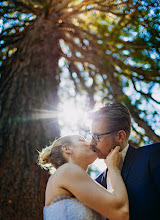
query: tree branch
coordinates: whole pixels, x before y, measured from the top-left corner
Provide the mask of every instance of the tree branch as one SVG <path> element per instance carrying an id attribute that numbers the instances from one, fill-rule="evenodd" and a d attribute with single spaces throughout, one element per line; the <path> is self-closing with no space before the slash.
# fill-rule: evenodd
<path id="1" fill-rule="evenodd" d="M 62 52 L 61 51 L 60 56 L 65 58 L 69 61 L 74 62 L 85 63 L 89 63 L 94 65 L 94 62 L 91 61 L 85 58 L 86 59 L 75 57 L 76 56 L 69 57 L 65 54 Z"/>
<path id="2" fill-rule="evenodd" d="M 137 90 L 134 79 L 132 78 L 130 78 L 132 82 L 133 86 L 137 93 L 138 92 L 139 93 L 146 98 L 146 97 L 151 99 L 153 101 L 157 103 L 158 104 L 160 104 L 160 102 L 156 100 L 152 97 L 150 93 L 145 93 L 139 90 Z"/>
<path id="3" fill-rule="evenodd" d="M 149 126 L 147 122 L 140 118 L 139 115 L 140 111 L 137 109 L 135 105 L 132 105 L 130 100 L 123 92 L 121 87 L 118 83 L 117 79 L 114 76 L 112 69 L 114 67 L 110 67 L 110 70 L 107 66 L 108 70 L 107 73 L 108 79 L 113 91 L 114 98 L 116 101 L 120 101 L 121 100 L 121 103 L 123 100 L 125 104 L 127 101 L 127 106 L 129 109 L 133 118 L 138 125 L 143 128 L 144 128 L 148 137 L 155 142 L 160 142 L 160 137 L 154 133 L 154 132 L 150 126 Z M 99 69 L 103 72 L 105 72 L 105 68 L 101 66 L 99 66 Z M 120 100 L 118 99 L 120 98 Z"/>

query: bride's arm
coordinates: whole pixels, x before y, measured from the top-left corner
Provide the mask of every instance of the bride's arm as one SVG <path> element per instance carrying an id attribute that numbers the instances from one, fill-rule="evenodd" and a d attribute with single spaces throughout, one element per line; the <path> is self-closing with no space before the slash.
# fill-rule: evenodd
<path id="1" fill-rule="evenodd" d="M 95 210 L 100 213 L 104 216 L 110 219 L 115 220 L 113 219 L 120 220 L 129 220 L 129 209 L 127 192 L 121 176 L 120 171 L 116 166 L 116 163 L 108 162 L 112 185 L 115 192 L 110 193 L 103 187 L 90 178 L 90 177 L 83 169 L 78 166 L 74 164 L 65 164 L 59 171 L 58 177 L 61 179 L 59 187 L 67 189 L 69 191 L 79 200 L 85 205 Z M 118 154 L 115 149 L 110 156 L 111 159 L 116 156 L 113 154 Z"/>
<path id="2" fill-rule="evenodd" d="M 124 212 L 126 208 L 128 213 L 128 219 L 129 217 L 129 204 L 128 197 L 125 185 L 121 176 L 121 170 L 123 163 L 122 156 L 120 152 L 119 151 L 120 147 L 117 146 L 114 150 L 111 150 L 111 151 L 107 158 L 106 163 L 106 164 L 108 168 L 108 173 L 110 177 L 112 187 L 114 191 L 111 193 L 113 194 L 121 200 L 121 204 L 125 205 L 124 206 Z M 112 217 L 109 219 L 111 220 L 118 219 Z M 127 220 L 127 215 L 126 218 Z M 122 218 L 123 220 L 123 217 Z"/>

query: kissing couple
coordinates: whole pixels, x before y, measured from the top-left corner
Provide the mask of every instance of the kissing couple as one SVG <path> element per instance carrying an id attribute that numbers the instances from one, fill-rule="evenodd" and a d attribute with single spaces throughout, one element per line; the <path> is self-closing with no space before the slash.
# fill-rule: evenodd
<path id="1" fill-rule="evenodd" d="M 47 164 L 52 166 L 57 169 L 50 177 L 47 184 L 45 193 L 44 220 L 103 220 L 107 219 L 114 220 L 144 220 L 160 219 L 160 212 L 159 208 L 160 202 L 160 142 L 146 146 L 135 148 L 128 144 L 131 128 L 131 115 L 127 107 L 120 103 L 109 103 L 92 114 L 92 121 L 91 132 L 92 138 L 90 142 L 80 135 L 76 135 L 64 136 L 54 141 L 51 146 L 44 148 L 39 154 L 39 164 L 44 168 Z M 94 180 L 86 172 L 88 165 L 94 162 L 97 157 L 106 160 L 107 169 Z"/>

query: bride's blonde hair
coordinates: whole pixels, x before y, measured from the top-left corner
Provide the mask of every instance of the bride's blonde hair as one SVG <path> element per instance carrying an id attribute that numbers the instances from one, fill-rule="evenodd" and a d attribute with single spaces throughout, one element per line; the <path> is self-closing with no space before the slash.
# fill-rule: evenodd
<path id="1" fill-rule="evenodd" d="M 67 161 L 65 157 L 63 155 L 62 151 L 62 147 L 63 145 L 67 145 L 69 146 L 73 145 L 72 140 L 73 135 L 67 135 L 69 136 L 64 136 L 54 141 L 53 142 L 51 145 L 44 148 L 43 148 L 41 152 L 39 152 L 38 163 L 40 166 L 46 169 L 49 169 L 49 166 L 51 166 L 57 169 L 59 167 L 65 163 L 67 163 Z"/>

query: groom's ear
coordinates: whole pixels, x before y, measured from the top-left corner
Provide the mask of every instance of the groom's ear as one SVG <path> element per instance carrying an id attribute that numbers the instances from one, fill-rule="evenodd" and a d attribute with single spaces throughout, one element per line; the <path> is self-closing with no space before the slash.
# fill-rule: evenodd
<path id="1" fill-rule="evenodd" d="M 66 145 L 62 145 L 62 151 L 68 154 L 72 153 L 71 148 L 70 146 Z"/>
<path id="2" fill-rule="evenodd" d="M 120 130 L 120 132 L 119 130 L 116 137 L 118 142 L 120 143 L 124 141 L 126 137 L 126 132 L 124 130 Z"/>

